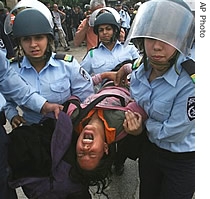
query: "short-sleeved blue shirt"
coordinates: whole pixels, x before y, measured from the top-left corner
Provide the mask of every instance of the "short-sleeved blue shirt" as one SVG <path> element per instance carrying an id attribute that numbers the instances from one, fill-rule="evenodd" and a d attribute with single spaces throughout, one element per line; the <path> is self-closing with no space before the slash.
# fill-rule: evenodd
<path id="1" fill-rule="evenodd" d="M 98 74 L 104 72 L 110 71 L 116 67 L 119 64 L 125 61 L 129 60 L 131 61 L 136 59 L 139 58 L 139 53 L 137 48 L 132 44 L 130 44 L 126 47 L 124 47 L 124 45 L 118 41 L 117 40 L 114 47 L 110 52 L 109 48 L 108 50 L 101 42 L 97 48 L 90 49 L 80 64 L 89 74 Z"/>
<path id="2" fill-rule="evenodd" d="M 131 95 L 140 106 L 142 106 L 148 115 L 148 118 L 145 123 L 148 132 L 148 136 L 151 142 L 154 143 L 161 148 L 166 149 L 173 152 L 187 152 L 195 150 L 195 86 L 192 80 L 187 72 L 182 68 L 181 64 L 184 60 L 181 54 L 176 64 L 176 70 L 174 65 L 163 75 L 155 79 L 151 82 L 147 81 L 151 72 L 151 67 L 149 66 L 149 70 L 145 71 L 143 64 L 137 69 L 132 72 L 131 81 L 130 85 Z"/>
<path id="3" fill-rule="evenodd" d="M 90 94 L 94 93 L 92 79 L 88 73 L 82 68 L 80 66 L 76 59 L 74 59 L 70 62 L 54 58 L 55 54 L 53 54 L 42 70 L 38 73 L 30 63 L 28 59 L 24 57 L 21 63 L 21 67 L 20 69 L 17 62 L 11 65 L 21 76 L 27 83 L 34 87 L 37 92 L 42 96 L 48 100 L 48 102 L 61 104 L 65 102 L 69 97 L 73 95 L 78 97 L 83 102 Z M 21 107 L 23 111 L 25 120 L 30 123 L 38 122 L 42 117 L 42 115 L 31 110 Z M 7 103 L 5 111 L 7 117 L 10 121 L 17 113 L 15 109 L 14 110 L 15 105 L 11 103 Z"/>

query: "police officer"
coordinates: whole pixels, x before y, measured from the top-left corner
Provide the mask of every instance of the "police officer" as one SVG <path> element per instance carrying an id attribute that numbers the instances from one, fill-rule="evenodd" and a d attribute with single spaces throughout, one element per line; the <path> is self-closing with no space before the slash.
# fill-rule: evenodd
<path id="1" fill-rule="evenodd" d="M 140 66 L 134 63 L 130 84 L 131 95 L 138 104 L 143 107 L 148 115 L 145 125 L 147 129 L 146 137 L 139 160 L 140 188 L 139 199 L 188 199 L 192 198 L 195 190 L 195 86 L 193 80 L 183 66 L 183 64 L 194 40 L 195 31 L 194 28 L 195 24 L 194 17 L 189 8 L 182 0 L 151 0 L 141 5 L 135 18 L 135 22 L 132 25 L 129 35 L 128 40 L 136 38 L 139 42 L 143 42 L 144 57 L 143 62 Z"/>
<path id="2" fill-rule="evenodd" d="M 42 12 L 34 8 L 28 8 L 23 10 L 16 15 L 13 27 L 13 33 L 18 45 L 18 54 L 23 54 L 24 56 L 17 59 L 18 61 L 11 64 L 13 68 L 17 71 L 26 82 L 34 87 L 36 91 L 44 97 L 50 102 L 61 104 L 67 100 L 73 95 L 82 101 L 94 92 L 93 87 L 92 80 L 89 74 L 85 70 L 81 68 L 77 60 L 70 55 L 61 56 L 58 54 L 53 53 L 54 42 L 53 41 L 53 29 L 50 24 L 52 24 L 52 17 L 48 19 Z M 19 115 L 16 109 L 17 104 L 13 102 L 8 101 L 5 110 L 6 116 L 14 127 L 16 127 L 23 123 L 28 124 L 39 122 L 42 117 L 42 115 L 31 110 L 25 108 L 21 106 L 23 112 L 23 116 Z M 50 17 L 51 16 L 50 12 L 47 8 Z"/>
<path id="3" fill-rule="evenodd" d="M 46 99 L 37 94 L 34 89 L 25 83 L 20 77 L 9 65 L 9 61 L 6 59 L 4 51 L 0 49 L 0 107 L 0 198 L 13 199 L 17 198 L 15 191 L 9 188 L 7 180 L 8 178 L 9 172 L 7 160 L 7 153 L 8 137 L 3 125 L 5 125 L 6 121 L 4 114 L 2 111 L 3 106 L 5 105 L 5 101 L 1 94 L 3 94 L 6 100 L 15 100 L 17 104 L 25 106 L 32 109 L 37 112 L 47 113 L 45 112 L 55 111 L 57 118 L 59 110 L 62 109 L 62 105 L 53 104 L 49 104 Z"/>
<path id="4" fill-rule="evenodd" d="M 115 16 L 111 12 L 106 12 L 99 15 L 96 19 L 94 25 L 94 32 L 98 37 L 100 42 L 96 48 L 92 48 L 86 55 L 82 61 L 81 65 L 88 73 L 93 74 L 98 74 L 104 72 L 113 70 L 116 66 L 126 61 L 131 63 L 140 56 L 137 48 L 132 44 L 128 45 L 127 48 L 124 48 L 124 45 L 118 40 L 119 38 L 121 26 L 120 25 L 120 21 L 117 21 Z"/>
<path id="5" fill-rule="evenodd" d="M 131 20 L 130 16 L 128 12 L 128 9 L 126 5 L 123 5 L 121 1 L 117 1 L 115 5 L 115 9 L 119 12 L 121 20 L 121 25 L 125 32 L 125 40 L 129 32 L 130 28 Z"/>

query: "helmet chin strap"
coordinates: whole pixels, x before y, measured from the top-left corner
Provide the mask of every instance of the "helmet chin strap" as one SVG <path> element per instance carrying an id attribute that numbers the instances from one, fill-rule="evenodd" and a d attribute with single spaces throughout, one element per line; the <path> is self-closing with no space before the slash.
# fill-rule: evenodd
<path id="1" fill-rule="evenodd" d="M 176 50 L 172 55 L 167 62 L 163 62 L 161 63 L 156 61 L 152 61 L 154 60 L 149 59 L 149 63 L 152 65 L 159 66 L 165 66 L 166 68 L 170 68 L 175 63 L 177 58 L 179 54 L 180 53 Z"/>

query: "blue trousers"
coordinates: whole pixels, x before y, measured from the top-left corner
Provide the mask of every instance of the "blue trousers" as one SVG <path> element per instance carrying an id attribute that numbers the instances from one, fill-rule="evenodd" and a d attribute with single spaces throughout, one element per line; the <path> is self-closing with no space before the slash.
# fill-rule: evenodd
<path id="1" fill-rule="evenodd" d="M 0 199 L 17 199 L 16 191 L 8 186 L 8 179 L 9 171 L 7 159 L 8 155 L 8 136 L 3 126 L 1 124 L 0 126 Z"/>
<path id="2" fill-rule="evenodd" d="M 178 153 L 174 153 L 163 149 L 161 149 L 147 140 L 142 149 L 142 152 L 139 159 L 139 166 L 140 184 L 139 199 L 192 199 L 193 195 L 195 191 L 195 152 Z"/>

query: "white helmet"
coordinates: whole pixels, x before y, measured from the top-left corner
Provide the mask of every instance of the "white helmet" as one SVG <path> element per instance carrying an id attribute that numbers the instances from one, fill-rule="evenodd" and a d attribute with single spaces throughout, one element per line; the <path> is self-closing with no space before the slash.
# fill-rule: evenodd
<path id="1" fill-rule="evenodd" d="M 143 4 L 141 2 L 137 2 L 135 5 L 135 6 L 139 6 L 139 7 Z"/>
<path id="2" fill-rule="evenodd" d="M 90 16 L 89 20 L 89 24 L 92 28 L 94 25 L 94 23 L 96 19 L 100 14 L 100 13 L 104 12 L 108 12 L 113 14 L 115 18 L 116 22 L 120 24 L 120 17 L 119 13 L 113 8 L 111 7 L 102 7 L 104 8 L 100 8 L 94 11 Z"/>
<path id="3" fill-rule="evenodd" d="M 51 12 L 50 11 L 44 4 L 37 0 L 20 0 L 10 12 L 7 16 L 5 20 L 4 26 L 4 30 L 6 34 L 10 34 L 12 32 L 13 28 L 13 23 L 11 23 L 12 19 L 15 16 L 21 11 L 26 8 L 33 8 L 37 9 L 46 17 L 49 22 L 50 25 L 53 29 L 54 25 L 54 24 Z"/>

